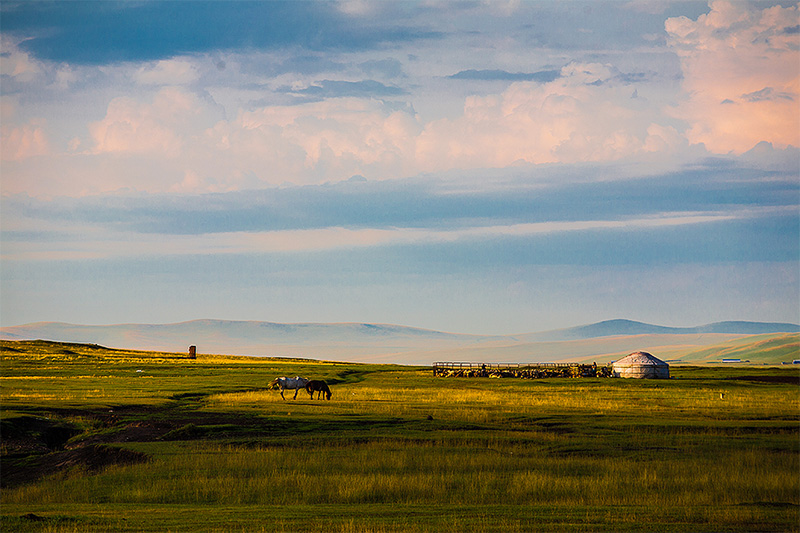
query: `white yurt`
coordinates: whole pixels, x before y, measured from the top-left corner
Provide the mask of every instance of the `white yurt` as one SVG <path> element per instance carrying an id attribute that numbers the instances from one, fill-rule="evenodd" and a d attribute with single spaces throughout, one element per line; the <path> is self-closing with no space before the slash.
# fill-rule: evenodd
<path id="1" fill-rule="evenodd" d="M 631 354 L 613 363 L 612 367 L 614 377 L 634 378 L 669 379 L 669 365 L 663 361 L 646 352 L 638 351 Z"/>

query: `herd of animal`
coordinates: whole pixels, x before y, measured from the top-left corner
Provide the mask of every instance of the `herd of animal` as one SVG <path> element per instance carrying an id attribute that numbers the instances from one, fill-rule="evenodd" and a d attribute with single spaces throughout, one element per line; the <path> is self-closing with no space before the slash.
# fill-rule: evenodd
<path id="1" fill-rule="evenodd" d="M 580 377 L 614 377 L 611 365 L 599 366 L 595 363 L 591 365 L 578 363 L 548 363 L 514 364 L 480 365 L 472 363 L 460 363 L 438 362 L 433 364 L 433 375 L 439 377 L 469 377 L 512 378 L 533 379 L 567 377 L 575 378 Z"/>
<path id="2" fill-rule="evenodd" d="M 326 400 L 330 400 L 332 395 L 329 387 L 325 381 L 317 380 L 310 380 L 306 378 L 295 376 L 294 378 L 280 377 L 273 380 L 269 385 L 270 390 L 279 387 L 281 396 L 285 401 L 284 390 L 296 390 L 293 399 L 296 399 L 299 390 L 304 389 L 308 392 L 312 400 L 314 399 L 314 392 L 318 393 L 318 399 L 321 399 L 323 394 L 325 394 Z"/>

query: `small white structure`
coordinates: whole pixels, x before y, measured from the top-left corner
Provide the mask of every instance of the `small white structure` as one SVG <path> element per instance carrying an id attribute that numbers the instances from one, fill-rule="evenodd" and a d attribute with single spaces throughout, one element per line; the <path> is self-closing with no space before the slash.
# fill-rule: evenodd
<path id="1" fill-rule="evenodd" d="M 633 378 L 669 379 L 669 365 L 663 361 L 646 352 L 638 351 L 631 354 L 613 363 L 612 368 L 614 377 Z"/>

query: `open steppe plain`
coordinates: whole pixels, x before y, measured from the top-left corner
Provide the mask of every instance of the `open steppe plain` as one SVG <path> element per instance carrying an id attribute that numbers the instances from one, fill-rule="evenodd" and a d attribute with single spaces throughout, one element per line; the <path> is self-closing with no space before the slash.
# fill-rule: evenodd
<path id="1" fill-rule="evenodd" d="M 97 346 L 29 341 L 2 341 L 0 393 L 2 452 L 2 531 L 112 531 L 235 532 L 248 531 L 701 531 L 800 531 L 800 369 L 793 365 L 672 366 L 673 379 L 657 381 L 591 378 L 531 380 L 474 378 L 434 378 L 429 367 L 335 363 L 307 360 L 236 357 L 114 350 Z M 296 375 L 326 380 L 334 393 L 330 401 L 267 390 L 273 377 Z"/>

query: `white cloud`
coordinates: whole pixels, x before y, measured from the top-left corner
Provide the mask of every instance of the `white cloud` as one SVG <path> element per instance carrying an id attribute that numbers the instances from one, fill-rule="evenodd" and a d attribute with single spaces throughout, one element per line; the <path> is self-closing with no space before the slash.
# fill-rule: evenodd
<path id="1" fill-rule="evenodd" d="M 183 59 L 172 59 L 168 60 L 163 60 L 140 67 L 133 75 L 135 80 L 139 83 L 147 85 L 185 85 L 196 81 L 199 77 L 199 73 L 197 69 L 190 61 Z"/>
<path id="2" fill-rule="evenodd" d="M 669 212 L 640 217 L 605 220 L 556 221 L 443 229 L 404 227 L 386 229 L 376 228 L 353 229 L 336 226 L 309 230 L 251 231 L 212 233 L 193 235 L 169 235 L 111 231 L 83 224 L 71 228 L 42 225 L 40 221 L 26 222 L 36 225 L 37 229 L 63 230 L 62 238 L 40 242 L 13 242 L 3 247 L 2 260 L 52 260 L 181 255 L 314 252 L 330 250 L 396 245 L 464 242 L 502 237 L 519 237 L 588 231 L 630 231 L 701 224 L 749 218 L 779 213 L 786 209 L 744 209 L 727 212 Z M 81 234 L 70 234 L 78 228 Z"/>
<path id="3" fill-rule="evenodd" d="M 62 90 L 67 90 L 80 79 L 79 75 L 70 65 L 63 65 L 55 71 L 55 86 Z"/>
<path id="4" fill-rule="evenodd" d="M 16 81 L 26 83 L 34 81 L 37 77 L 43 73 L 43 69 L 42 65 L 28 54 L 20 50 L 17 42 L 6 36 L 0 37 L 0 75 L 8 76 L 12 78 Z"/>
<path id="5" fill-rule="evenodd" d="M 691 124 L 686 136 L 691 143 L 702 143 L 715 153 L 745 152 L 761 141 L 771 142 L 777 147 L 800 146 L 800 35 L 796 30 L 800 17 L 798 5 L 787 7 L 775 6 L 759 10 L 744 2 L 712 1 L 709 14 L 701 16 L 695 21 L 682 17 L 668 19 L 664 25 L 669 35 L 668 44 L 679 54 L 684 76 L 684 88 L 688 96 L 675 111 L 675 115 Z"/>

